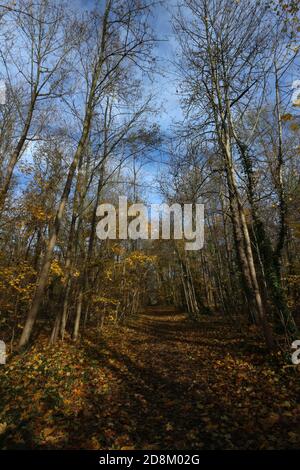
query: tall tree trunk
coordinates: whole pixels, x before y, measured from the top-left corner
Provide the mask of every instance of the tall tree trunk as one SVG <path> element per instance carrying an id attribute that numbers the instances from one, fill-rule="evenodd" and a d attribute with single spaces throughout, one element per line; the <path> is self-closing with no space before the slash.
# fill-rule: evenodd
<path id="1" fill-rule="evenodd" d="M 36 91 L 34 91 L 29 107 L 26 118 L 25 123 L 18 142 L 14 151 L 13 151 L 9 161 L 5 176 L 4 177 L 2 186 L 0 190 L 0 215 L 3 211 L 6 199 L 10 186 L 14 170 L 16 165 L 19 160 L 23 150 L 29 131 L 32 120 L 34 110 L 37 97 Z"/>
<path id="2" fill-rule="evenodd" d="M 230 139 L 228 135 L 226 137 L 226 127 L 225 127 L 222 141 L 223 145 L 226 173 L 228 182 L 235 235 L 236 242 L 244 278 L 247 288 L 247 294 L 249 301 L 249 305 L 254 306 L 254 315 L 261 325 L 267 346 L 270 350 L 275 346 L 271 329 L 267 319 L 258 282 L 249 232 L 243 207 L 242 206 L 235 179 L 234 169 L 232 162 Z"/>
<path id="3" fill-rule="evenodd" d="M 281 221 L 277 248 L 273 251 L 272 245 L 267 233 L 263 222 L 259 216 L 257 205 L 255 199 L 255 187 L 253 167 L 250 154 L 249 155 L 247 146 L 239 139 L 234 130 L 234 136 L 240 151 L 244 170 L 247 180 L 248 197 L 250 205 L 253 222 L 253 228 L 255 239 L 257 243 L 258 257 L 261 262 L 262 266 L 261 274 L 266 287 L 270 294 L 277 316 L 277 321 L 280 321 L 285 331 L 293 336 L 297 333 L 297 328 L 292 315 L 287 305 L 281 283 L 280 268 L 280 261 L 278 261 L 278 256 L 280 259 L 285 236 L 285 228 L 281 227 L 285 225 L 285 215 L 283 215 Z M 280 179 L 281 183 L 280 188 L 282 185 L 282 176 Z M 283 150 L 279 150 L 280 155 Z"/>
<path id="4" fill-rule="evenodd" d="M 77 302 L 76 313 L 75 321 L 74 325 L 73 336 L 73 340 L 76 341 L 77 341 L 79 334 L 79 330 L 81 318 L 82 309 L 83 295 L 82 289 L 80 285 L 79 289 L 79 293 Z"/>
<path id="5" fill-rule="evenodd" d="M 70 166 L 63 192 L 56 215 L 54 225 L 46 250 L 45 256 L 43 261 L 31 307 L 28 313 L 26 322 L 19 343 L 19 347 L 26 345 L 29 341 L 36 318 L 42 301 L 47 283 L 53 252 L 60 230 L 60 228 L 65 209 L 71 189 L 73 179 L 81 157 L 85 149 L 89 136 L 93 116 L 98 83 L 102 69 L 104 58 L 104 53 L 106 45 L 106 35 L 108 18 L 111 7 L 111 0 L 107 0 L 103 21 L 102 37 L 99 54 L 93 73 L 83 124 L 83 128 L 80 140 L 72 162 Z"/>

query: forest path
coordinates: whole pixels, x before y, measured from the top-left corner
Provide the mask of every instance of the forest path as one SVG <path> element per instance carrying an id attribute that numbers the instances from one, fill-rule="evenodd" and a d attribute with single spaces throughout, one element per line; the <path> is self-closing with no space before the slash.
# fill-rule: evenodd
<path id="1" fill-rule="evenodd" d="M 110 384 L 105 401 L 95 400 L 99 407 L 96 414 L 100 417 L 107 416 L 108 420 L 100 423 L 100 433 L 111 448 L 165 449 L 265 448 L 287 446 L 286 441 L 292 448 L 299 438 L 294 433 L 300 410 L 293 416 L 287 392 L 280 380 L 274 382 L 274 372 L 264 362 L 264 351 L 259 343 L 253 345 L 252 350 L 244 339 L 237 336 L 237 331 L 221 317 L 204 317 L 200 324 L 191 323 L 182 313 L 176 313 L 172 307 L 149 308 L 113 337 L 106 337 L 103 349 L 108 360 L 103 366 Z M 287 433 L 283 439 L 281 432 Z"/>
<path id="2" fill-rule="evenodd" d="M 245 340 L 224 317 L 204 316 L 198 324 L 188 321 L 184 315 L 170 307 L 160 308 L 148 309 L 125 325 L 104 327 L 100 335 L 96 331 L 75 344 L 69 341 L 51 347 L 39 344 L 22 356 L 14 356 L 2 376 L 0 414 L 0 445 L 6 448 L 94 449 L 245 449 L 300 448 L 299 424 L 300 420 L 299 389 L 299 374 L 286 365 L 278 356 L 268 357 L 259 339 L 250 330 Z"/>

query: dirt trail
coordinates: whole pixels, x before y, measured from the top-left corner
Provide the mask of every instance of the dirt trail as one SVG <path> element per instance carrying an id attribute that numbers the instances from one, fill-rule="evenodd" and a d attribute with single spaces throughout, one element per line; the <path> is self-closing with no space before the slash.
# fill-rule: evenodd
<path id="1" fill-rule="evenodd" d="M 65 343 L 52 349 L 46 348 L 40 352 L 37 348 L 26 356 L 12 362 L 3 382 L 3 410 L 0 414 L 0 422 L 9 424 L 2 444 L 7 448 L 37 448 L 150 449 L 266 449 L 295 448 L 300 447 L 299 428 L 299 374 L 282 364 L 278 358 L 268 358 L 259 341 L 240 337 L 236 330 L 221 317 L 206 317 L 198 324 L 190 323 L 183 314 L 176 313 L 172 308 L 152 308 L 131 321 L 129 325 L 105 329 L 97 341 L 87 338 L 79 344 Z"/>
<path id="2" fill-rule="evenodd" d="M 206 318 L 198 325 L 188 321 L 184 315 L 176 313 L 172 308 L 151 308 L 112 338 L 107 338 L 104 346 L 109 362 L 104 366 L 107 372 L 111 373 L 110 390 L 105 404 L 100 405 L 100 417 L 107 409 L 112 436 L 105 434 L 112 446 L 161 449 L 220 448 L 265 448 L 294 447 L 299 440 L 296 433 L 300 409 L 297 405 L 297 392 L 289 394 L 284 383 L 274 377 L 274 371 L 264 363 L 264 353 L 259 344 L 253 345 L 252 352 L 243 338 L 237 338 L 237 332 L 221 318 Z M 294 397 L 295 406 L 291 403 Z"/>

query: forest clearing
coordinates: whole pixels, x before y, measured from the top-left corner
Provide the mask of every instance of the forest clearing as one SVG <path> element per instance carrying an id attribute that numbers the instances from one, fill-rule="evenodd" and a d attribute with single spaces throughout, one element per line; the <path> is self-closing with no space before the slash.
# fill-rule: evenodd
<path id="1" fill-rule="evenodd" d="M 67 450 L 128 451 L 293 450 L 300 449 L 300 2 L 294 0 L 45 0 L 0 0 L 0 450 Z"/>

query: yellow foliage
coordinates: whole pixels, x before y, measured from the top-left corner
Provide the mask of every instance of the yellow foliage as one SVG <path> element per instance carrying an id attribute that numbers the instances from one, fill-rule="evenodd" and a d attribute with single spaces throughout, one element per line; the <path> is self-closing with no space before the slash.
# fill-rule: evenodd
<path id="1" fill-rule="evenodd" d="M 118 300 L 111 298 L 104 297 L 102 296 L 93 296 L 93 303 L 96 304 L 107 304 L 116 305 L 118 304 Z"/>
<path id="2" fill-rule="evenodd" d="M 63 277 L 64 275 L 64 273 L 60 265 L 57 260 L 53 260 L 51 263 L 50 271 L 53 276 L 59 277 Z"/>
<path id="3" fill-rule="evenodd" d="M 31 266 L 25 262 L 23 262 L 15 266 L 9 266 L 0 268 L 0 292 L 6 293 L 8 288 L 10 288 L 16 293 L 20 295 L 23 300 L 28 300 L 30 297 L 33 289 L 34 283 L 30 282 L 30 279 L 34 278 L 36 274 L 35 270 Z"/>
<path id="4" fill-rule="evenodd" d="M 281 116 L 282 121 L 291 121 L 293 118 L 292 114 L 288 113 Z"/>
<path id="5" fill-rule="evenodd" d="M 31 214 L 33 219 L 39 222 L 46 222 L 51 219 L 52 215 L 51 213 L 47 213 L 43 207 L 37 203 L 33 203 L 31 204 L 27 204 L 27 208 L 26 206 L 27 211 Z"/>
<path id="6" fill-rule="evenodd" d="M 138 251 L 135 251 L 126 258 L 126 264 L 130 267 L 138 266 L 139 265 L 144 267 L 144 266 L 148 264 L 152 264 L 156 262 L 156 256 L 150 256 Z"/>

